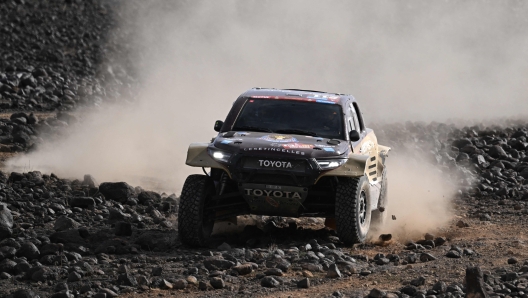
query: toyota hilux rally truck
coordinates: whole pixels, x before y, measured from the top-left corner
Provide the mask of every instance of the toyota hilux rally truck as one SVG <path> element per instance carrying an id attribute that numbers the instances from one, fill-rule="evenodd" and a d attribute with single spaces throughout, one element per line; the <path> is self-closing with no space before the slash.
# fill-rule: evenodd
<path id="1" fill-rule="evenodd" d="M 252 88 L 238 97 L 224 121 L 216 121 L 213 129 L 219 133 L 210 143 L 192 143 L 188 150 L 186 164 L 193 167 L 203 167 L 205 175 L 191 175 L 186 179 L 181 194 L 178 215 L 179 237 L 183 244 L 191 246 L 205 246 L 211 234 L 214 223 L 247 214 L 292 217 L 325 217 L 327 226 L 335 228 L 341 241 L 347 245 L 364 242 L 371 226 L 381 224 L 386 217 L 387 195 L 387 183 L 385 159 L 390 148 L 378 144 L 373 129 L 366 128 L 362 114 L 354 97 L 348 95 L 296 89 L 284 89 Z M 209 173 L 204 168 L 211 168 Z"/>

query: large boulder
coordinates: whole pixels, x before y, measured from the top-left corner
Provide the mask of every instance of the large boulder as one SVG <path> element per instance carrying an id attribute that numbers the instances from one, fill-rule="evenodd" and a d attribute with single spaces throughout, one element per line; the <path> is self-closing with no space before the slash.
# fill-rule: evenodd
<path id="1" fill-rule="evenodd" d="M 99 191 L 104 195 L 107 200 L 113 200 L 121 203 L 125 203 L 129 197 L 135 196 L 134 188 L 125 182 L 104 182 L 99 187 Z"/>
<path id="2" fill-rule="evenodd" d="M 0 203 L 0 240 L 11 237 L 12 233 L 13 221 L 13 217 L 10 211 L 7 207 L 7 205 Z"/>
<path id="3" fill-rule="evenodd" d="M 140 203 L 146 205 L 150 202 L 154 201 L 162 199 L 161 198 L 161 197 L 158 193 L 151 191 L 143 191 L 138 195 L 138 199 Z"/>

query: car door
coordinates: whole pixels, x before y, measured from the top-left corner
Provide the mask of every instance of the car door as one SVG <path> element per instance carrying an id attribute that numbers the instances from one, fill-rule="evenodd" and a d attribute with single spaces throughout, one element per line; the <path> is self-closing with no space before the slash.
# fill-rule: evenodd
<path id="1" fill-rule="evenodd" d="M 377 171 L 378 160 L 377 159 L 378 153 L 377 144 L 377 140 L 372 130 L 368 129 L 365 127 L 359 107 L 354 101 L 349 104 L 349 108 L 352 120 L 351 127 L 355 128 L 359 132 L 361 137 L 359 141 L 355 142 L 351 142 L 351 146 L 355 154 L 368 155 L 369 157 L 366 166 L 365 173 L 371 183 L 377 183 L 379 174 Z"/>

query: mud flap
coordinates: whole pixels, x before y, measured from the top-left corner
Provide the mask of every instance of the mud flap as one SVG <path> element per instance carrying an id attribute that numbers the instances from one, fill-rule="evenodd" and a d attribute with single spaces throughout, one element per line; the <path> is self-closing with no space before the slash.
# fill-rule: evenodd
<path id="1" fill-rule="evenodd" d="M 387 171 L 386 167 L 383 171 L 382 176 L 381 183 L 379 183 L 381 188 L 379 198 L 377 209 L 381 212 L 384 212 L 386 208 L 387 198 L 387 187 L 386 189 L 387 183 L 387 176 L 386 178 L 387 172 Z"/>
<path id="2" fill-rule="evenodd" d="M 325 221 L 325 227 L 330 228 L 328 229 L 336 230 L 337 228 L 336 222 L 335 218 L 331 217 L 332 218 L 326 218 Z"/>

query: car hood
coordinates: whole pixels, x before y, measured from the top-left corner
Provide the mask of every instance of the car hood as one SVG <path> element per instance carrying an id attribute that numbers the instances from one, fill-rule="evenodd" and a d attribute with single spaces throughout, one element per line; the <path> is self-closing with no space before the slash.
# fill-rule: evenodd
<path id="1" fill-rule="evenodd" d="M 349 142 L 342 140 L 329 139 L 291 134 L 268 133 L 254 132 L 230 132 L 226 133 L 220 133 L 215 139 L 213 143 L 214 147 L 227 151 L 235 153 L 242 153 L 246 155 L 262 155 L 286 158 L 328 158 L 347 157 L 350 149 Z"/>

